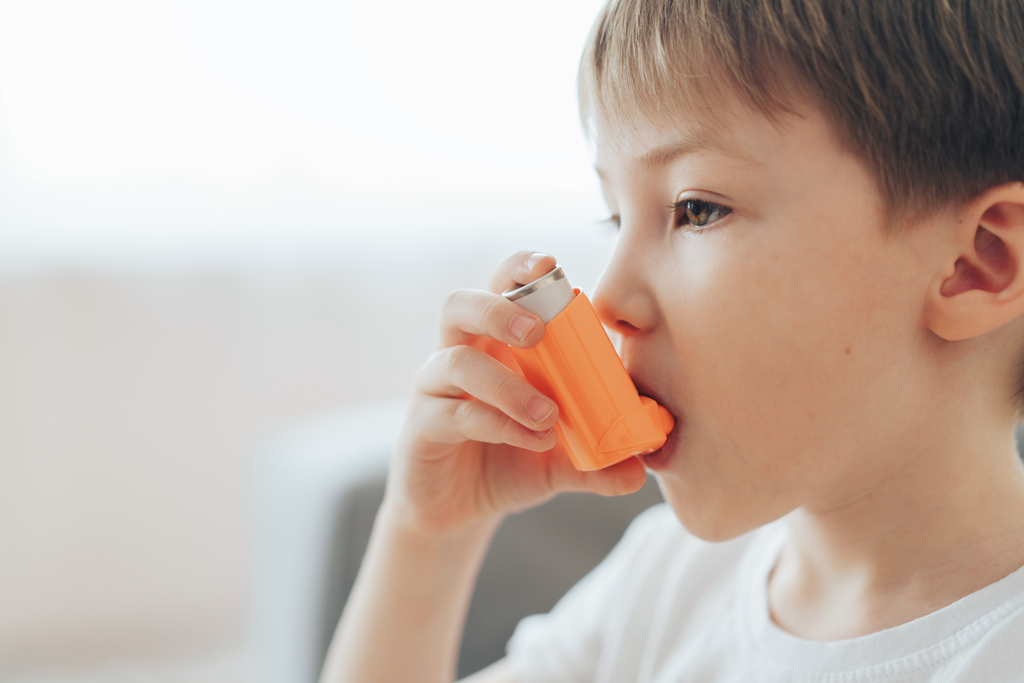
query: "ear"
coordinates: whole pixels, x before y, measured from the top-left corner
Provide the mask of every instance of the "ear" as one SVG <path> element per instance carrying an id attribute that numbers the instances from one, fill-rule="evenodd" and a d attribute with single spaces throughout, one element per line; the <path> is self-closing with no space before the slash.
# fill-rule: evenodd
<path id="1" fill-rule="evenodd" d="M 938 336 L 951 341 L 973 338 L 1002 326 L 1024 312 L 1024 183 L 1011 183 L 993 188 L 962 206 L 956 214 L 957 220 L 947 254 L 942 257 L 942 270 L 929 291 L 925 309 L 926 325 Z"/>

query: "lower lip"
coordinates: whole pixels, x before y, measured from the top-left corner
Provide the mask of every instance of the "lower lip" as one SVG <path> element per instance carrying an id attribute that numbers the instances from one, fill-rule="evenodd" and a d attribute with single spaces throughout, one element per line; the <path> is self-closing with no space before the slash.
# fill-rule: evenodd
<path id="1" fill-rule="evenodd" d="M 652 452 L 639 457 L 646 467 L 654 471 L 662 470 L 668 467 L 671 463 L 678 440 L 681 424 L 678 418 L 676 424 L 668 435 L 664 444 L 658 449 Z"/>

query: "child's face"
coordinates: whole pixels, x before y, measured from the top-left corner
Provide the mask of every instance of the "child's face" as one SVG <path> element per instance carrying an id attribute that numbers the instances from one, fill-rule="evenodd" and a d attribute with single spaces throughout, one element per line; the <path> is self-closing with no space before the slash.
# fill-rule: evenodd
<path id="1" fill-rule="evenodd" d="M 919 225 L 896 236 L 887 235 L 877 186 L 864 165 L 838 145 L 825 119 L 814 110 L 785 118 L 777 125 L 737 105 L 711 129 L 695 123 L 644 124 L 616 145 L 598 144 L 597 166 L 609 207 L 621 220 L 618 246 L 592 299 L 606 324 L 623 334 L 620 354 L 639 388 L 673 411 L 679 423 L 663 449 L 646 460 L 659 476 L 664 495 L 690 530 L 710 540 L 733 537 L 801 506 L 823 509 L 850 503 L 884 482 L 916 444 L 915 420 L 924 415 L 930 377 L 926 361 L 931 340 L 921 321 L 925 290 L 935 277 L 925 236 L 933 226 Z M 669 208 L 681 200 L 697 200 L 688 213 L 702 228 L 686 224 L 686 210 Z"/>

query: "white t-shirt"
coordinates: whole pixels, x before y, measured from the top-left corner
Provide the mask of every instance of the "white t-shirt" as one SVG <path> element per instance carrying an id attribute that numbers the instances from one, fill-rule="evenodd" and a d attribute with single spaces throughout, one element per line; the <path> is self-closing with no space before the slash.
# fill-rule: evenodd
<path id="1" fill-rule="evenodd" d="M 532 616 L 521 621 L 508 645 L 508 656 L 519 683 L 594 683 L 759 682 L 830 683 L 983 681 L 987 683 L 1024 680 L 1024 569 L 927 616 L 881 632 L 842 641 L 818 642 L 795 637 L 776 626 L 769 617 L 766 594 L 768 577 L 788 533 L 784 519 L 726 543 L 707 543 L 688 534 L 668 507 L 660 504 L 639 516 L 606 559 L 563 597 L 550 614 Z"/>

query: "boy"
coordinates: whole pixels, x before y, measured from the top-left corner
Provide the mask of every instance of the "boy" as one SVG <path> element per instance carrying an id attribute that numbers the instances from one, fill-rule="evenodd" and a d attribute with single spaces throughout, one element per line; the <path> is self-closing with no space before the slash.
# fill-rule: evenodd
<path id="1" fill-rule="evenodd" d="M 544 335 L 540 320 L 495 294 L 552 269 L 553 258 L 524 251 L 500 266 L 489 291 L 459 290 L 445 303 L 438 351 L 420 370 L 367 558 L 333 643 L 322 681 L 451 681 L 461 626 L 479 563 L 500 517 L 568 489 L 618 495 L 636 490 L 653 470 L 668 504 L 641 515 L 612 554 L 548 614 L 521 622 L 504 660 L 472 677 L 478 683 L 550 681 L 1024 681 L 1024 475 L 1012 437 L 1021 412 L 1024 287 L 1024 3 L 1007 0 L 612 0 L 597 19 L 580 67 L 581 112 L 597 148 L 596 167 L 621 238 L 592 300 L 607 327 L 621 336 L 621 356 L 640 390 L 673 412 L 678 423 L 660 451 L 598 472 L 576 472 L 556 446 L 554 404 L 473 345 L 488 337 L 529 348 Z"/>

